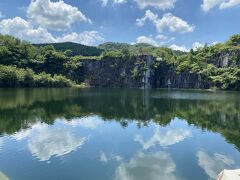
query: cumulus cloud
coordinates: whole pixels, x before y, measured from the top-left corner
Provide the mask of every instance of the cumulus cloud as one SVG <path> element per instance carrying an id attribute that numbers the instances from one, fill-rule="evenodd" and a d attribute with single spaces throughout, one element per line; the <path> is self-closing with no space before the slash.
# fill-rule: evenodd
<path id="1" fill-rule="evenodd" d="M 3 16 L 2 12 L 0 10 L 0 18 L 4 17 Z"/>
<path id="2" fill-rule="evenodd" d="M 65 120 L 60 122 L 64 122 L 65 125 L 69 125 L 73 127 L 80 127 L 88 129 L 96 129 L 101 123 L 102 125 L 102 121 L 101 121 L 98 116 L 86 116 L 88 117 L 84 117 L 79 119 L 80 118 L 74 119 L 70 120 L 72 121 L 67 121 Z"/>
<path id="3" fill-rule="evenodd" d="M 192 49 L 195 51 L 204 47 L 205 45 L 205 43 L 195 42 L 194 42 L 192 46 Z"/>
<path id="4" fill-rule="evenodd" d="M 174 6 L 176 2 L 176 0 L 136 0 L 134 1 L 138 4 L 139 8 L 143 9 L 147 7 L 153 7 L 163 10 L 170 9 L 174 8 Z"/>
<path id="5" fill-rule="evenodd" d="M 5 19 L 1 21 L 0 22 L 0 33 L 3 34 L 7 34 L 12 35 L 23 40 L 25 40 L 34 43 L 45 43 L 64 42 L 69 41 L 79 43 L 86 45 L 93 45 L 104 40 L 104 38 L 102 34 L 96 31 L 85 31 L 81 33 L 71 33 L 56 37 L 54 36 L 44 28 L 40 27 L 34 27 L 30 22 L 23 19 L 19 17 L 16 17 L 12 19 Z"/>
<path id="6" fill-rule="evenodd" d="M 213 8 L 213 7 L 217 6 L 223 2 L 225 0 L 203 0 L 203 4 L 201 6 L 202 9 L 206 12 Z"/>
<path id="7" fill-rule="evenodd" d="M 141 152 L 135 155 L 128 163 L 121 163 L 116 170 L 115 175 L 115 180 L 130 180 L 134 179 L 143 180 L 148 179 L 155 180 L 164 179 L 171 180 L 175 180 L 177 179 L 174 174 L 176 170 L 176 166 L 175 164 L 168 153 L 163 152 L 159 152 L 152 154 L 145 154 Z"/>
<path id="8" fill-rule="evenodd" d="M 49 0 L 32 0 L 27 10 L 27 14 L 30 19 L 34 22 L 39 24 L 44 27 L 56 30 L 65 30 L 71 26 L 74 23 L 78 21 L 81 22 L 91 22 L 91 20 L 86 17 L 78 8 L 65 3 L 63 0 L 60 0 L 56 2 L 52 2 Z"/>
<path id="9" fill-rule="evenodd" d="M 218 41 L 215 41 L 210 44 L 211 45 L 215 45 L 219 43 Z"/>
<path id="10" fill-rule="evenodd" d="M 136 42 L 131 44 L 142 43 L 146 43 L 151 45 L 156 46 L 164 45 L 170 43 L 170 42 L 175 40 L 175 37 L 169 37 L 162 34 L 158 34 L 160 35 L 156 35 L 155 37 L 151 36 L 141 36 L 137 37 Z"/>
<path id="11" fill-rule="evenodd" d="M 139 36 L 136 41 L 136 43 L 145 43 L 150 44 L 156 46 L 159 44 L 151 37 L 143 36 Z"/>
<path id="12" fill-rule="evenodd" d="M 192 47 L 188 48 L 184 45 L 179 45 L 173 44 L 168 47 L 174 50 L 177 50 L 185 52 L 189 52 L 191 48 L 192 49 L 195 51 L 196 51 L 202 48 L 206 45 L 206 43 L 194 42 L 192 45 Z M 208 45 L 212 46 L 210 45 L 215 45 L 219 42 L 216 41 L 214 42 L 213 42 Z"/>
<path id="13" fill-rule="evenodd" d="M 119 155 L 113 155 L 107 156 L 106 153 L 105 154 L 102 150 L 100 153 L 100 161 L 103 163 L 107 163 L 112 160 L 120 162 L 118 161 L 122 161 L 122 157 Z"/>
<path id="14" fill-rule="evenodd" d="M 102 4 L 102 7 L 106 7 L 108 3 L 108 0 L 100 0 Z"/>
<path id="15" fill-rule="evenodd" d="M 164 45 L 169 43 L 173 41 L 175 41 L 176 38 L 174 37 L 169 37 L 162 34 L 158 34 L 160 35 L 155 36 L 155 39 L 159 41 L 160 41 L 159 44 L 160 45 Z"/>
<path id="16" fill-rule="evenodd" d="M 225 1 L 221 3 L 219 8 L 222 9 L 228 8 L 236 6 L 240 4 L 240 0 L 228 0 L 230 1 Z"/>
<path id="17" fill-rule="evenodd" d="M 127 0 L 100 0 L 102 4 L 102 7 L 106 7 L 111 1 L 113 4 L 123 4 L 127 2 Z"/>
<path id="18" fill-rule="evenodd" d="M 85 143 L 86 139 L 85 137 L 77 137 L 72 134 L 68 131 L 63 129 L 54 129 L 46 128 L 42 127 L 44 128 L 39 129 L 37 133 L 32 137 L 31 138 L 28 145 L 29 149 L 33 156 L 36 156 L 39 160 L 43 161 L 47 161 L 48 160 L 53 156 L 62 156 L 67 154 L 75 150 L 80 147 Z"/>
<path id="19" fill-rule="evenodd" d="M 203 10 L 204 11 L 206 12 L 215 7 L 217 7 L 222 10 L 223 9 L 230 8 L 236 6 L 240 4 L 240 0 L 203 0 L 203 4 L 201 6 Z"/>
<path id="20" fill-rule="evenodd" d="M 187 130 L 181 129 L 173 129 L 169 130 L 164 133 L 160 132 L 161 131 L 157 128 L 151 138 L 145 141 L 144 141 L 142 136 L 141 135 L 137 135 L 134 140 L 142 145 L 143 149 L 147 150 L 148 149 L 157 145 L 163 146 L 164 147 L 173 145 L 182 141 L 186 138 L 190 136 L 191 136 L 191 132 Z"/>
<path id="21" fill-rule="evenodd" d="M 12 35 L 21 39 L 33 42 L 55 42 L 55 40 L 53 36 L 44 28 L 38 27 L 39 28 L 34 28 L 32 25 L 32 24 L 25 20 L 20 17 L 16 17 L 12 19 L 5 19 L 1 21 L 0 22 L 0 33 L 3 34 L 7 34 Z"/>
<path id="22" fill-rule="evenodd" d="M 170 45 L 169 48 L 171 48 L 173 50 L 180 51 L 187 52 L 190 50 L 184 45 L 179 45 L 181 46 L 174 44 Z"/>
<path id="23" fill-rule="evenodd" d="M 60 37 L 57 37 L 56 40 L 58 42 L 73 42 L 80 43 L 86 45 L 94 45 L 98 42 L 100 42 L 104 41 L 104 38 L 102 34 L 96 31 L 85 31 L 81 33 L 75 33 L 66 34 Z"/>
<path id="24" fill-rule="evenodd" d="M 122 4 L 127 2 L 127 0 L 114 0 L 114 3 L 118 4 Z"/>
<path id="25" fill-rule="evenodd" d="M 100 161 L 104 163 L 107 163 L 108 161 L 108 159 L 105 153 L 103 152 L 101 152 L 100 155 Z"/>
<path id="26" fill-rule="evenodd" d="M 86 139 L 86 137 L 77 136 L 75 135 L 70 131 L 66 128 L 55 127 L 51 127 L 45 124 L 42 124 L 38 123 L 34 125 L 33 125 L 31 129 L 23 130 L 21 132 L 17 133 L 11 137 L 19 141 L 24 139 L 27 138 L 28 140 L 28 147 L 32 155 L 36 157 L 41 161 L 48 161 L 51 157 L 56 156 L 56 157 L 65 155 L 79 148 L 85 143 Z"/>
<path id="27" fill-rule="evenodd" d="M 148 20 L 153 23 L 153 24 L 156 28 L 158 32 L 161 32 L 165 30 L 166 29 L 172 32 L 182 33 L 193 32 L 195 28 L 195 26 L 193 25 L 188 24 L 188 23 L 180 18 L 173 15 L 174 14 L 168 13 L 164 14 L 162 18 L 160 20 L 158 16 L 158 15 L 153 13 L 151 10 L 147 10 L 142 18 L 138 19 L 136 19 L 136 22 L 138 26 L 143 26 L 147 20 Z"/>
<path id="28" fill-rule="evenodd" d="M 231 158 L 225 155 L 217 153 L 215 153 L 212 155 L 210 155 L 203 151 L 199 151 L 197 154 L 198 162 L 199 166 L 203 168 L 205 172 L 209 177 L 211 179 L 215 179 L 220 172 L 224 169 L 228 168 L 232 168 L 230 167 L 235 164 L 234 160 Z"/>
<path id="29" fill-rule="evenodd" d="M 161 40 L 167 40 L 168 38 L 168 37 L 162 34 L 157 35 L 155 38 Z"/>

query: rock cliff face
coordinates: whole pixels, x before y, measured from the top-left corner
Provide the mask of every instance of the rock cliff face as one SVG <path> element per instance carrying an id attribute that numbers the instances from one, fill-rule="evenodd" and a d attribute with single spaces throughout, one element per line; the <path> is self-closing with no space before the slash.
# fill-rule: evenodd
<path id="1" fill-rule="evenodd" d="M 155 84 L 156 82 L 155 87 L 160 88 L 183 88 L 190 89 L 188 88 L 195 89 L 205 89 L 209 88 L 209 84 L 204 81 L 202 75 L 197 73 L 193 73 L 186 71 L 183 72 L 178 74 L 174 68 L 175 67 L 173 67 L 169 65 L 164 62 L 161 62 L 155 72 L 155 80 L 156 78 Z"/>
<path id="2" fill-rule="evenodd" d="M 78 71 L 78 81 L 86 83 L 93 87 L 103 87 L 142 88 L 166 88 L 207 89 L 211 87 L 211 85 L 202 74 L 185 71 L 177 74 L 175 67 L 166 63 L 165 61 L 157 61 L 154 57 L 146 55 L 142 55 L 137 57 L 131 58 L 106 58 L 100 61 L 96 60 L 84 60 L 81 67 Z M 234 60 L 232 57 L 240 57 L 240 53 L 238 54 L 231 52 L 227 52 L 223 53 L 220 53 L 207 61 L 217 67 L 240 66 L 239 62 Z"/>
<path id="3" fill-rule="evenodd" d="M 225 51 L 220 52 L 216 54 L 215 55 L 215 56 L 210 58 L 207 62 L 210 63 L 219 68 L 222 68 L 232 66 L 240 66 L 240 60 L 239 62 L 240 56 L 240 51 L 230 51 L 225 50 Z"/>
<path id="4" fill-rule="evenodd" d="M 154 58 L 150 56 L 140 56 L 135 58 L 131 58 L 127 60 L 116 58 L 107 58 L 101 61 L 91 60 L 84 61 L 82 69 L 82 74 L 85 76 L 83 81 L 91 86 L 96 87 L 118 87 L 141 88 L 152 88 L 154 83 L 154 70 L 152 67 L 153 61 L 154 63 Z"/>

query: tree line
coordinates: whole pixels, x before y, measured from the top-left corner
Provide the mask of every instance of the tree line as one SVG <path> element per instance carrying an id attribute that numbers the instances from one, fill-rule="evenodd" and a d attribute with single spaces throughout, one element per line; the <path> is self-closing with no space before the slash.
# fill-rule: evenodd
<path id="1" fill-rule="evenodd" d="M 157 68 L 159 60 L 169 64 L 174 67 L 175 71 L 179 73 L 184 71 L 198 73 L 204 78 L 204 80 L 210 83 L 212 88 L 235 90 L 240 90 L 240 33 L 231 37 L 227 42 L 209 46 L 206 45 L 196 50 L 190 50 L 190 52 L 185 52 L 175 51 L 166 47 L 157 47 L 147 44 L 140 44 L 132 45 L 124 43 L 105 43 L 97 47 L 78 45 L 71 43 L 46 44 L 34 45 L 31 44 L 8 35 L 0 35 L 0 87 L 65 87 L 74 86 L 81 83 L 83 79 L 82 78 L 81 70 L 84 60 L 97 60 L 99 61 L 107 59 L 115 58 L 127 60 L 132 58 L 134 56 L 145 54 L 155 56 L 156 60 L 153 67 Z"/>

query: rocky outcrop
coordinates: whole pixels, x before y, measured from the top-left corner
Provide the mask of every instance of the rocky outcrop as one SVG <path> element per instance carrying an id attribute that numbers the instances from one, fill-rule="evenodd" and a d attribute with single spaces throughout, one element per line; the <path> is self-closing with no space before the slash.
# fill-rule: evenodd
<path id="1" fill-rule="evenodd" d="M 84 82 L 92 87 L 136 88 L 174 88 L 197 89 L 209 89 L 212 85 L 203 74 L 185 71 L 178 73 L 173 65 L 168 64 L 165 60 L 158 60 L 152 56 L 146 55 L 142 55 L 137 57 L 120 58 L 116 58 L 108 57 L 104 59 L 100 60 L 83 60 L 81 66 L 75 74 L 74 76 L 78 83 Z M 240 52 L 232 52 L 228 52 L 222 53 L 217 54 L 212 58 L 208 60 L 208 63 L 213 65 L 217 67 L 221 67 L 238 66 L 240 62 Z"/>
<path id="2" fill-rule="evenodd" d="M 130 58 L 127 60 L 120 58 L 107 58 L 103 60 L 99 61 L 95 60 L 90 60 L 84 61 L 82 70 L 84 77 L 84 82 L 94 87 L 118 87 L 141 88 L 152 88 L 154 83 L 154 71 L 152 68 L 152 63 L 154 62 L 154 58 L 151 56 L 140 56 L 138 57 Z"/>
<path id="3" fill-rule="evenodd" d="M 210 85 L 204 81 L 203 75 L 202 75 L 198 73 L 193 73 L 186 71 L 179 73 L 177 73 L 174 67 L 165 63 L 163 60 L 159 65 L 157 69 L 155 74 L 156 78 L 156 82 L 155 87 L 160 88 L 183 88 L 190 89 L 188 88 L 195 89 L 206 89 L 210 87 Z"/>
<path id="4" fill-rule="evenodd" d="M 218 53 L 217 53 L 207 61 L 210 64 L 212 64 L 218 68 L 221 68 L 233 66 L 233 67 L 236 66 L 240 66 L 240 51 L 238 50 L 239 51 L 233 50 L 224 50 L 226 51 L 222 51 Z"/>

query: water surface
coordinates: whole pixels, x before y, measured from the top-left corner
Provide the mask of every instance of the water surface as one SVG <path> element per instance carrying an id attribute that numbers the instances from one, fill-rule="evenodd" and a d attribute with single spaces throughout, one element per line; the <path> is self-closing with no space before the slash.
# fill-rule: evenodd
<path id="1" fill-rule="evenodd" d="M 12 180 L 75 179 L 92 180 L 90 179 L 115 180 L 173 180 L 177 179 L 184 180 L 195 180 L 214 179 L 222 169 L 240 168 L 240 95 L 236 92 L 218 92 L 175 90 L 141 90 L 107 89 L 0 89 L 0 178 L 4 176 Z"/>

